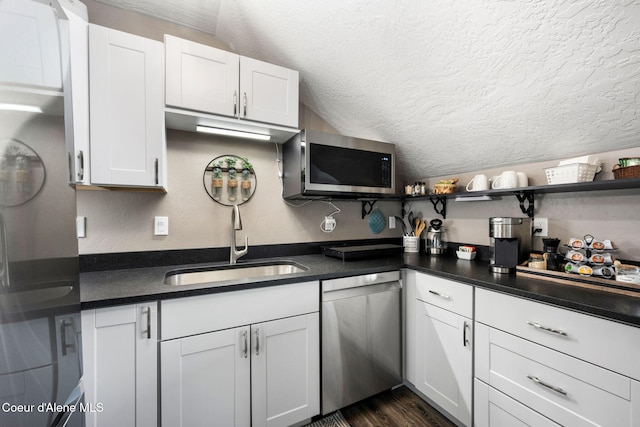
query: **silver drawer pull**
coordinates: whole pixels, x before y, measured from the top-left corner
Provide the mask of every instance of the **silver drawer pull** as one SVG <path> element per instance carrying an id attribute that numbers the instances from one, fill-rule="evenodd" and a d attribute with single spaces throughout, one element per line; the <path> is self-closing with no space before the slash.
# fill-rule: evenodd
<path id="1" fill-rule="evenodd" d="M 538 329 L 539 329 L 556 334 L 563 336 L 567 336 L 569 335 L 565 332 L 561 330 L 548 327 L 539 324 L 535 322 L 527 321 L 527 325 L 528 324 Z"/>
<path id="2" fill-rule="evenodd" d="M 429 294 L 430 293 L 445 299 L 449 300 L 452 298 L 449 295 L 443 294 L 440 293 L 432 290 L 429 290 Z"/>
<path id="3" fill-rule="evenodd" d="M 527 375 L 527 379 L 528 378 L 537 384 L 538 384 L 549 389 L 558 393 L 566 396 L 567 392 L 562 389 L 562 388 L 548 384 L 538 378 L 538 377 L 530 375 Z"/>
<path id="4" fill-rule="evenodd" d="M 258 356 L 260 352 L 260 333 L 259 329 L 257 329 L 255 330 L 256 346 L 256 356 Z"/>
<path id="5" fill-rule="evenodd" d="M 248 357 L 248 335 L 247 331 L 244 331 L 242 335 L 243 335 L 243 341 L 244 345 L 243 350 L 243 357 L 246 358 Z"/>

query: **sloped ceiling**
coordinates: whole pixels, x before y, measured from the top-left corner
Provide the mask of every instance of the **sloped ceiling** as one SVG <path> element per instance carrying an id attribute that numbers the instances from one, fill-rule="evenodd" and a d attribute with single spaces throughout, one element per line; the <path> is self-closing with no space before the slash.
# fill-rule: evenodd
<path id="1" fill-rule="evenodd" d="M 631 0 L 428 0 L 372 1 L 362 0 L 98 0 L 104 3 L 144 13 L 213 34 L 238 53 L 301 71 L 301 101 L 343 134 L 397 143 L 400 177 L 411 180 L 542 160 L 551 160 L 621 148 L 640 147 L 640 2 Z"/>

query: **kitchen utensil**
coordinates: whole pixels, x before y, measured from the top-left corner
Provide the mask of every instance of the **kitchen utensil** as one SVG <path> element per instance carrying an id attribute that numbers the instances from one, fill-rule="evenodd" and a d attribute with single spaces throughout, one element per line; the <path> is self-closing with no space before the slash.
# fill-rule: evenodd
<path id="1" fill-rule="evenodd" d="M 487 176 L 483 174 L 479 174 L 474 177 L 466 186 L 466 190 L 470 192 L 473 191 L 483 191 L 489 189 L 489 180 Z"/>
<path id="2" fill-rule="evenodd" d="M 403 235 L 408 235 L 408 231 L 405 223 L 403 219 L 399 216 L 394 216 L 397 222 L 399 222 L 403 231 Z"/>
<path id="3" fill-rule="evenodd" d="M 408 220 L 410 228 L 411 226 L 411 231 L 412 235 L 415 234 L 415 217 L 413 211 L 410 211 L 408 215 Z"/>
<path id="4" fill-rule="evenodd" d="M 415 236 L 419 238 L 421 234 L 426 226 L 426 222 L 418 218 L 416 218 L 415 221 Z"/>
<path id="5" fill-rule="evenodd" d="M 385 226 L 385 220 L 384 216 L 380 210 L 376 208 L 370 215 L 368 223 L 370 231 L 374 234 L 378 234 L 384 230 Z"/>
<path id="6" fill-rule="evenodd" d="M 518 179 L 516 171 L 504 171 L 498 176 L 492 184 L 492 189 L 503 189 L 516 188 L 518 185 Z"/>

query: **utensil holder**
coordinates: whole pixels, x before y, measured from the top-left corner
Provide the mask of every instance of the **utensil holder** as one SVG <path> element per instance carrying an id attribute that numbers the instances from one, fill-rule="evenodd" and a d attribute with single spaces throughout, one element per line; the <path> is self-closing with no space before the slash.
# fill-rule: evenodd
<path id="1" fill-rule="evenodd" d="M 418 253 L 420 248 L 420 241 L 419 237 L 413 236 L 403 236 L 403 242 L 404 252 L 411 253 Z"/>

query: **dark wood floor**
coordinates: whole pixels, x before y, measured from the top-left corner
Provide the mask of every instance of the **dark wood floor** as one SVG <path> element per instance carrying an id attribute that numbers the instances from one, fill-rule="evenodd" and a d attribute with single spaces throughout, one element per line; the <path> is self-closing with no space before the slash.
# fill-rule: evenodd
<path id="1" fill-rule="evenodd" d="M 341 409 L 341 413 L 352 427 L 380 427 L 384 426 L 395 427 L 406 427 L 410 426 L 421 427 L 456 427 L 453 423 L 421 399 L 405 386 L 378 395 L 357 404 Z"/>

